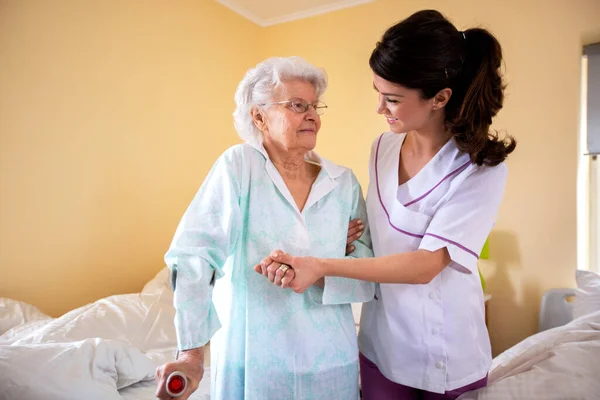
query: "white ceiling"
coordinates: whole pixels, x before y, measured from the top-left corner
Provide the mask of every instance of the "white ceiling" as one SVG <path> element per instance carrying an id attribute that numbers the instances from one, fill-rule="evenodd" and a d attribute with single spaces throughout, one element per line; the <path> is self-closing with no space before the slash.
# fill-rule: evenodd
<path id="1" fill-rule="evenodd" d="M 309 17 L 374 1 L 376 0 L 215 0 L 219 3 L 257 24 L 261 26 L 268 26 Z"/>

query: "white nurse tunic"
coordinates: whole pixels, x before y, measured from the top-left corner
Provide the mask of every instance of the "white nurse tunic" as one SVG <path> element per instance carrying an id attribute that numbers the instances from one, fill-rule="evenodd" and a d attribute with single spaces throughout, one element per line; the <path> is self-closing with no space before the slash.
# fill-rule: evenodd
<path id="1" fill-rule="evenodd" d="M 504 163 L 494 167 L 478 166 L 470 162 L 469 155 L 459 151 L 454 140 L 450 139 L 426 166 L 405 184 L 398 185 L 399 153 L 406 134 L 383 133 L 373 144 L 370 159 L 370 183 L 367 199 L 367 208 L 375 257 L 423 249 L 434 251 L 446 246 L 453 261 L 428 284 L 381 284 L 374 300 L 363 305 L 359 338 L 359 348 L 363 355 L 376 364 L 385 377 L 396 383 L 432 392 L 443 393 L 469 384 L 485 377 L 491 364 L 491 348 L 485 323 L 483 294 L 477 270 L 478 255 L 494 223 L 503 194 L 508 169 Z"/>

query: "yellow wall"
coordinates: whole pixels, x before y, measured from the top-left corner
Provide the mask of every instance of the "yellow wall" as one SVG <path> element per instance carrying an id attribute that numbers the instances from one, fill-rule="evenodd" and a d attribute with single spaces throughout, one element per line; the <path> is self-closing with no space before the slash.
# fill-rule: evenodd
<path id="1" fill-rule="evenodd" d="M 260 28 L 211 0 L 189 1 L 136 0 L 72 1 L 0 0 L 0 295 L 33 303 L 54 316 L 109 294 L 138 291 L 164 264 L 162 260 L 180 217 L 218 155 L 238 140 L 232 125 L 233 92 L 248 67 L 260 60 L 254 49 Z"/>
<path id="2" fill-rule="evenodd" d="M 583 43 L 600 40 L 600 3 L 596 0 L 506 1 L 456 0 L 452 1 L 394 0 L 380 0 L 359 7 L 268 28 L 269 54 L 300 54 L 329 71 L 331 85 L 326 97 L 330 108 L 324 118 L 317 150 L 338 162 L 352 167 L 364 186 L 368 183 L 367 166 L 370 142 L 387 127 L 384 118 L 375 114 L 376 97 L 372 89 L 368 58 L 376 42 L 387 27 L 420 9 L 433 8 L 445 13 L 461 30 L 478 24 L 486 26 L 496 34 L 504 49 L 508 87 L 506 103 L 495 123 L 495 128 L 505 130 L 519 139 L 517 150 L 509 159 L 509 177 L 504 200 L 491 240 L 491 260 L 480 263 L 493 297 L 490 303 L 490 333 L 495 354 L 536 331 L 540 296 L 551 287 L 573 286 L 576 266 L 576 176 L 581 52 Z"/>
<path id="3" fill-rule="evenodd" d="M 491 242 L 491 260 L 481 264 L 493 297 L 490 307 L 490 330 L 495 353 L 534 332 L 541 293 L 551 287 L 572 285 L 576 261 L 575 188 L 581 46 L 600 39 L 600 3 L 595 0 L 507 1 L 470 1 L 379 0 L 374 3 L 269 28 L 259 28 L 211 0 L 166 2 L 134 0 L 93 2 L 68 1 L 0 0 L 0 296 L 28 301 L 55 315 L 108 294 L 137 291 L 163 265 L 162 258 L 184 209 L 219 153 L 237 141 L 231 117 L 234 89 L 247 68 L 269 55 L 300 55 L 327 69 L 331 84 L 325 98 L 329 105 L 319 140 L 318 151 L 337 162 L 352 167 L 365 188 L 368 184 L 367 163 L 370 143 L 387 125 L 375 112 L 376 96 L 372 89 L 367 59 L 376 41 L 388 26 L 421 8 L 438 8 L 463 28 L 482 23 L 496 33 L 505 50 L 509 88 L 505 107 L 494 125 L 516 136 L 520 144 L 509 162 L 510 171 L 506 194 Z"/>

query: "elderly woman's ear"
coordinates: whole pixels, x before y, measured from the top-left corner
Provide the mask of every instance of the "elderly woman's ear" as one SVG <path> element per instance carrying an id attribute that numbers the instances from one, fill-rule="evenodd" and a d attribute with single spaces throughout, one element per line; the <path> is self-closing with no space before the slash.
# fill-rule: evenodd
<path id="1" fill-rule="evenodd" d="M 253 107 L 250 112 L 251 115 L 254 123 L 259 130 L 263 131 L 265 124 L 263 110 L 258 107 Z"/>

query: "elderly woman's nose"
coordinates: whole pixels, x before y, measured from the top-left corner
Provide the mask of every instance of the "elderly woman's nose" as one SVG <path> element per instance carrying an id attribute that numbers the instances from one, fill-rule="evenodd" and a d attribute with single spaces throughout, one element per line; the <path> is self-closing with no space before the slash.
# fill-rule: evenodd
<path id="1" fill-rule="evenodd" d="M 317 114 L 316 109 L 310 106 L 309 106 L 305 115 L 305 119 L 309 120 L 314 121 L 319 117 L 318 112 Z"/>

